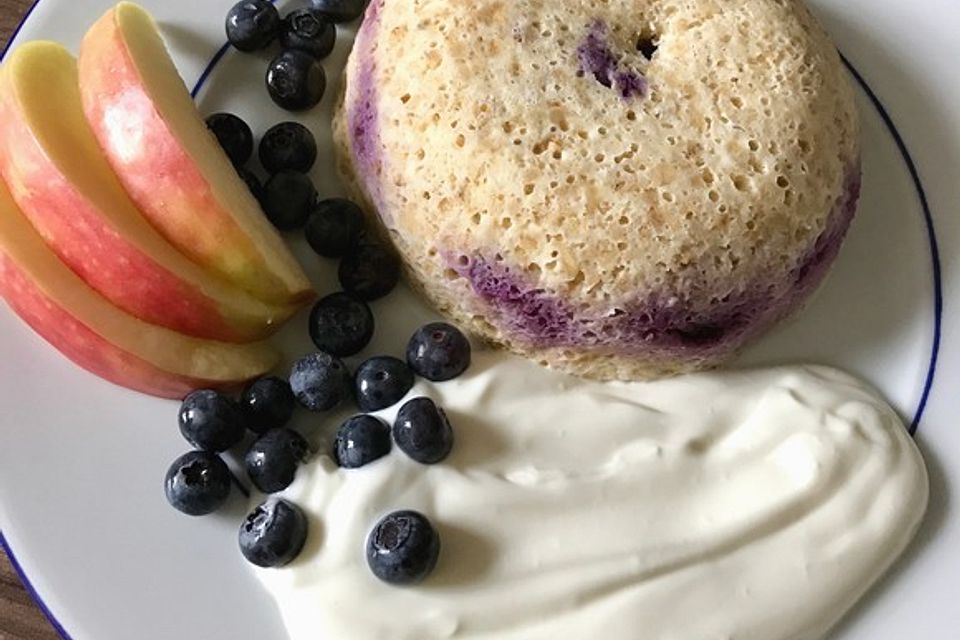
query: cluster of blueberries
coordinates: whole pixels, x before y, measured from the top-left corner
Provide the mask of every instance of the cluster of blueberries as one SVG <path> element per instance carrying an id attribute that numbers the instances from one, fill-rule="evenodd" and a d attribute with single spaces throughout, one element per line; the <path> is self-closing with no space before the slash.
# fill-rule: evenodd
<path id="1" fill-rule="evenodd" d="M 456 328 L 446 323 L 432 323 L 418 329 L 407 344 L 406 361 L 387 356 L 375 356 L 362 363 L 353 376 L 338 356 L 322 350 L 302 357 L 293 366 L 288 381 L 275 377 L 261 378 L 248 385 L 237 401 L 215 390 L 198 390 L 185 397 L 179 412 L 180 432 L 195 449 L 178 458 L 170 467 L 165 478 L 165 493 L 171 505 L 188 515 L 206 515 L 220 508 L 228 498 L 233 478 L 220 454 L 242 443 L 248 429 L 257 437 L 243 456 L 247 474 L 255 487 L 267 495 L 284 490 L 293 482 L 298 468 L 311 453 L 305 437 L 287 427 L 297 403 L 313 412 L 329 411 L 354 398 L 363 413 L 347 419 L 338 429 L 331 456 L 344 470 L 361 467 L 389 454 L 393 444 L 412 459 L 425 465 L 443 461 L 453 448 L 454 434 L 446 414 L 428 397 L 416 397 L 401 405 L 392 428 L 370 412 L 396 405 L 414 385 L 415 374 L 437 383 L 459 376 L 471 363 L 470 341 Z M 420 513 L 407 510 L 387 514 L 373 529 L 367 541 L 366 553 L 369 567 L 378 578 L 393 584 L 406 584 L 422 580 L 435 566 L 439 552 L 439 537 L 433 525 Z M 307 517 L 297 506 L 283 499 L 268 499 L 249 514 L 241 527 L 239 537 L 241 552 L 250 562 L 263 567 L 278 567 L 289 563 L 300 553 L 307 537 Z M 367 344 L 350 337 L 352 349 L 338 352 L 350 356 Z M 334 333 L 352 333 L 339 326 Z"/>
<path id="2" fill-rule="evenodd" d="M 348 22 L 360 17 L 366 5 L 366 0 L 310 0 L 310 7 L 296 10 L 281 18 L 277 7 L 268 0 L 243 0 L 232 7 L 226 17 L 226 34 L 229 42 L 240 51 L 253 52 L 266 48 L 278 40 L 283 50 L 269 64 L 266 75 L 267 90 L 275 103 L 286 110 L 299 111 L 311 108 L 319 103 L 326 89 L 326 75 L 320 61 L 332 52 L 336 39 L 336 23 Z"/>
<path id="3" fill-rule="evenodd" d="M 228 499 L 234 478 L 220 454 L 240 445 L 250 430 L 254 437 L 244 456 L 245 472 L 254 486 L 267 495 L 287 489 L 311 452 L 305 437 L 287 426 L 298 404 L 311 412 L 329 411 L 352 399 L 363 413 L 347 419 L 338 429 L 331 455 L 342 469 L 360 468 L 389 454 L 393 445 L 420 464 L 437 464 L 453 450 L 454 434 L 446 414 L 429 397 L 415 397 L 401 406 L 392 427 L 371 413 L 397 404 L 411 391 L 416 374 L 435 383 L 457 377 L 470 365 L 471 347 L 463 333 L 447 323 L 431 323 L 418 330 L 408 342 L 405 361 L 385 355 L 366 359 L 352 375 L 341 358 L 357 354 L 369 344 L 374 332 L 374 317 L 367 303 L 387 295 L 397 285 L 401 266 L 393 253 L 364 234 L 362 209 L 343 197 L 320 200 L 308 173 L 317 161 L 317 141 L 307 128 L 295 122 L 278 123 L 262 136 L 258 149 L 259 162 L 271 177 L 264 183 L 247 166 L 255 147 L 252 128 L 235 114 L 218 113 L 207 118 L 207 124 L 273 225 L 282 232 L 304 228 L 308 244 L 321 256 L 340 259 L 338 275 L 343 290 L 320 299 L 309 316 L 309 334 L 318 350 L 296 361 L 287 380 L 272 376 L 255 380 L 244 389 L 238 401 L 216 390 L 198 390 L 185 397 L 179 411 L 180 432 L 195 449 L 178 458 L 167 471 L 164 488 L 169 503 L 183 513 L 198 516 L 216 512 Z M 296 10 L 283 17 L 269 0 L 243 0 L 230 9 L 226 21 L 227 38 L 239 51 L 261 51 L 278 39 L 284 50 L 268 66 L 266 84 L 273 101 L 287 110 L 306 110 L 321 101 L 327 81 L 320 61 L 331 53 L 336 39 L 336 24 L 360 17 L 368 0 L 311 0 L 311 7 Z M 440 538 L 432 523 L 421 513 L 403 509 L 384 516 L 372 529 L 364 547 L 368 564 L 375 576 L 393 585 L 420 581 L 433 570 L 439 556 Z M 252 563 L 262 567 L 285 566 L 300 554 L 307 538 L 308 520 L 300 508 L 285 499 L 269 498 L 253 510 L 242 523 L 239 534 L 240 551 Z"/>
<path id="4" fill-rule="evenodd" d="M 329 198 L 321 200 L 311 179 L 307 174 L 315 164 L 318 153 L 314 135 L 304 126 L 295 122 L 282 122 L 270 128 L 261 138 L 258 148 L 259 162 L 271 176 L 265 184 L 246 166 L 253 154 L 254 138 L 252 130 L 243 119 L 231 113 L 217 113 L 207 117 L 207 125 L 237 169 L 272 224 L 282 232 L 303 228 L 308 243 L 316 253 L 324 257 L 341 259 L 338 274 L 343 289 L 361 300 L 372 301 L 389 293 L 399 280 L 400 266 L 394 254 L 364 234 L 363 213 L 359 206 L 345 198 Z M 343 297 L 327 301 L 328 305 L 344 304 Z"/>

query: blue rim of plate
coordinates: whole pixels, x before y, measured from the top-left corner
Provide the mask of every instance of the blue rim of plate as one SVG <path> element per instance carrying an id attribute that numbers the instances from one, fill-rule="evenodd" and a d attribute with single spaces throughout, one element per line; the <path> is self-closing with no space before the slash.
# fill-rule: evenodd
<path id="1" fill-rule="evenodd" d="M 915 162 L 902 136 L 879 97 L 858 70 L 842 52 L 841 57 L 844 64 L 868 97 L 883 120 L 886 127 L 893 138 L 908 169 L 921 205 L 930 248 L 934 295 L 934 331 L 928 368 L 920 398 L 909 428 L 909 433 L 915 437 L 929 401 L 938 365 L 942 335 L 942 324 L 943 302 L 941 263 L 939 245 L 932 213 L 926 193 Z"/>
<path id="2" fill-rule="evenodd" d="M 942 338 L 942 324 L 943 302 L 940 250 L 934 220 L 927 196 L 915 162 L 903 138 L 883 103 L 863 76 L 846 56 L 841 53 L 841 59 L 860 87 L 865 93 L 881 117 L 888 131 L 893 138 L 912 179 L 922 210 L 930 250 L 934 293 L 934 330 L 929 362 L 920 399 L 909 427 L 909 434 L 916 435 L 931 396 L 938 364 Z M 8 542 L 0 530 L 0 545 L 27 591 L 58 634 L 65 640 L 73 639 L 58 620 L 37 591 L 21 566 Z M 228 42 L 218 50 L 204 69 L 190 93 L 193 98 L 197 97 L 218 64 L 232 47 Z M 0 54 L 0 63 L 5 58 L 23 27 L 41 1 L 34 0 Z"/>
<path id="3" fill-rule="evenodd" d="M 30 581 L 2 533 L 0 531 L 0 547 L 4 551 L 16 573 L 27 591 L 56 632 L 65 640 L 71 640 L 71 637 L 43 600 Z"/>

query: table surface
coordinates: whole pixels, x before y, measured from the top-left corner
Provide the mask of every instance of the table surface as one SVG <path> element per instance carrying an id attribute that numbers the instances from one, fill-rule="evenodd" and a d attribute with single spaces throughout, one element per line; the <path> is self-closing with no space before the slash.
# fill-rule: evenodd
<path id="1" fill-rule="evenodd" d="M 0 640 L 57 640 L 59 636 L 48 623 L 27 592 L 23 587 L 5 555 L 0 550 Z M 0 0 L 0 50 L 5 45 L 33 0 Z"/>

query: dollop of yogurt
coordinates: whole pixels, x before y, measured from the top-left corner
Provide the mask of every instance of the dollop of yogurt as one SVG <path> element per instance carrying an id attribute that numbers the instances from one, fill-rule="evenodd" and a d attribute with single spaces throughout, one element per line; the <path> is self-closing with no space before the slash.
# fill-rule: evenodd
<path id="1" fill-rule="evenodd" d="M 927 503 L 928 481 L 922 458 L 895 412 L 867 385 L 830 367 L 804 366 L 698 374 L 648 383 L 596 383 L 572 378 L 501 353 L 482 352 L 461 379 L 437 385 L 419 384 L 410 395 L 429 395 L 446 408 L 457 434 L 453 454 L 438 466 L 420 466 L 398 450 L 362 469 L 340 470 L 326 455 L 304 468 L 285 495 L 311 514 L 311 531 L 303 554 L 284 570 L 258 570 L 258 576 L 276 601 L 292 640 L 728 640 L 808 640 L 822 637 L 899 555 L 918 528 Z M 378 517 L 398 509 L 421 510 L 438 527 L 443 545 L 437 570 L 419 586 L 400 588 L 378 582 L 366 565 L 363 545 Z M 380 413 L 391 421 L 397 408 Z"/>

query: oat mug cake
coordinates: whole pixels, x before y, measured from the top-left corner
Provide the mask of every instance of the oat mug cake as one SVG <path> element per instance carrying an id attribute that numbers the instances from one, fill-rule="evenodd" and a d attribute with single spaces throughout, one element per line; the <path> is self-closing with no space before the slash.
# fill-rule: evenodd
<path id="1" fill-rule="evenodd" d="M 375 0 L 369 7 L 349 61 L 335 127 L 341 171 L 372 208 L 403 258 L 413 283 L 439 309 L 480 336 L 553 367 L 599 379 L 637 379 L 697 369 L 719 363 L 773 323 L 797 309 L 822 280 L 839 249 L 856 209 L 860 187 L 859 126 L 852 92 L 838 54 L 822 27 L 799 0 L 613 0 L 605 3 L 481 0 Z"/>

